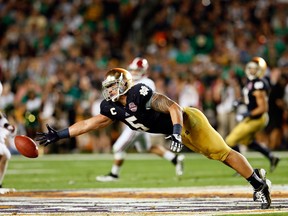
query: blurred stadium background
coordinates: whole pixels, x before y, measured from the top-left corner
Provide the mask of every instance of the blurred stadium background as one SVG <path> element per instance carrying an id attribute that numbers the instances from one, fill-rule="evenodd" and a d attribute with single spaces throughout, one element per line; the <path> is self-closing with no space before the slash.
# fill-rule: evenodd
<path id="1" fill-rule="evenodd" d="M 104 74 L 111 67 L 126 67 L 137 55 L 148 59 L 150 65 L 149 75 L 156 83 L 157 89 L 183 105 L 197 107 L 204 111 L 212 125 L 225 137 L 229 131 L 235 124 L 232 102 L 238 96 L 244 76 L 243 66 L 254 56 L 260 56 L 265 59 L 269 67 L 266 74 L 272 80 L 272 93 L 270 99 L 270 120 L 280 115 L 280 128 L 268 128 L 264 134 L 259 134 L 259 139 L 276 151 L 287 150 L 288 132 L 287 127 L 288 79 L 288 0 L 282 0 L 195 0 L 189 1 L 179 0 L 43 0 L 0 0 L 0 80 L 4 87 L 0 102 L 0 110 L 4 111 L 12 122 L 18 126 L 18 133 L 27 135 L 34 139 L 36 131 L 45 130 L 46 123 L 57 129 L 66 127 L 78 120 L 89 117 L 98 113 L 101 97 L 101 82 Z M 98 153 L 110 153 L 112 144 L 117 138 L 121 130 L 121 124 L 117 123 L 110 128 L 81 136 L 76 139 L 64 140 L 43 150 L 43 154 L 58 153 L 77 153 L 81 152 Z M 275 142 L 268 142 L 270 134 L 274 138 Z"/>

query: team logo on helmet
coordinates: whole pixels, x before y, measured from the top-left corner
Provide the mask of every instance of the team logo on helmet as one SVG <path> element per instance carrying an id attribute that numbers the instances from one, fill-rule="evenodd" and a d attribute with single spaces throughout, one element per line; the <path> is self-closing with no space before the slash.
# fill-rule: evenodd
<path id="1" fill-rule="evenodd" d="M 128 71 L 122 68 L 114 68 L 107 72 L 105 76 L 105 79 L 102 83 L 102 93 L 104 97 L 107 101 L 112 100 L 113 102 L 118 101 L 118 100 L 120 96 L 125 94 L 133 85 L 132 76 Z"/>
<path id="2" fill-rule="evenodd" d="M 133 80 L 137 81 L 143 77 L 146 73 L 148 69 L 149 65 L 147 60 L 144 58 L 137 57 L 131 62 L 133 63 L 129 64 L 128 69 L 131 73 L 133 77 Z"/>

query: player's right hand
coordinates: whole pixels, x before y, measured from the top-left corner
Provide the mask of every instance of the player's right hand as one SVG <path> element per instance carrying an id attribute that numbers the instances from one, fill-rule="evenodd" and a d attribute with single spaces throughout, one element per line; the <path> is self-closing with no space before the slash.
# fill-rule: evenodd
<path id="1" fill-rule="evenodd" d="M 247 117 L 251 116 L 250 112 L 244 112 L 246 113 L 237 114 L 236 116 L 236 120 L 237 122 L 241 122 L 243 120 Z"/>
<path id="2" fill-rule="evenodd" d="M 181 151 L 183 147 L 181 135 L 179 134 L 173 134 L 167 137 L 166 138 L 166 139 L 170 139 L 171 140 L 170 149 L 171 151 L 176 152 L 177 152 L 177 153 Z"/>
<path id="3" fill-rule="evenodd" d="M 234 100 L 232 104 L 233 109 L 236 110 L 237 110 L 238 107 L 243 104 L 240 100 Z"/>
<path id="4" fill-rule="evenodd" d="M 60 138 L 56 130 L 52 128 L 47 124 L 46 123 L 47 130 L 48 128 L 48 133 L 41 132 L 37 132 L 36 135 L 37 135 L 36 137 L 36 141 L 39 141 L 39 144 L 42 145 L 46 146 L 52 143 L 53 143 L 57 142 Z"/>

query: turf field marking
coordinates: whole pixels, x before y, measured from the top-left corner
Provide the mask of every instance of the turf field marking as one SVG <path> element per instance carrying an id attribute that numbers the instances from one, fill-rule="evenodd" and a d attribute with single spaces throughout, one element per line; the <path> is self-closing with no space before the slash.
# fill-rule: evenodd
<path id="1" fill-rule="evenodd" d="M 54 171 L 56 170 L 49 169 L 51 170 L 43 169 L 30 169 L 32 170 L 28 169 L 23 170 L 13 169 L 8 169 L 7 172 L 7 174 L 12 175 L 18 175 L 29 174 L 33 175 L 38 174 L 43 174 L 44 172 L 44 174 L 48 173 L 46 174 L 53 173 L 58 173 Z"/>

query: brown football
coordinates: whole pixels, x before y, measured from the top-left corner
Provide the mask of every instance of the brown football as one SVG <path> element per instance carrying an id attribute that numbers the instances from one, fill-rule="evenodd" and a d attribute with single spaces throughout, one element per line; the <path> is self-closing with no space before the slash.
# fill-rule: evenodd
<path id="1" fill-rule="evenodd" d="M 38 150 L 38 146 L 30 137 L 23 135 L 16 135 L 14 139 L 15 145 L 19 153 L 26 157 L 31 158 L 37 158 L 39 154 Z"/>

